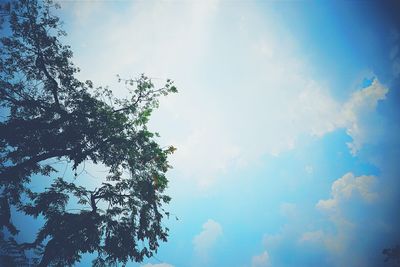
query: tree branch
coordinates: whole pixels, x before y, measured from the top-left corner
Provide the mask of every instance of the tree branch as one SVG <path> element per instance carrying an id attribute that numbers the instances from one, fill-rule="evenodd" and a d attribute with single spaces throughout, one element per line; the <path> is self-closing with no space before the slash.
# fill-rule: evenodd
<path id="1" fill-rule="evenodd" d="M 39 70 L 43 71 L 43 72 L 50 83 L 51 85 L 51 89 L 55 103 L 59 108 L 60 106 L 60 105 L 58 97 L 58 88 L 59 90 L 58 84 L 55 79 L 51 76 L 47 69 L 45 65 L 45 62 L 42 54 L 39 50 L 38 52 L 38 56 L 36 59 L 36 65 L 39 69 Z"/>
<path id="2" fill-rule="evenodd" d="M 71 154 L 71 150 L 55 150 L 57 151 L 52 151 L 47 153 L 43 153 L 31 158 L 11 167 L 7 167 L 2 170 L 0 174 L 0 180 L 6 179 L 8 177 L 6 176 L 14 175 L 21 171 L 26 167 L 30 165 L 33 165 L 40 162 L 41 161 L 55 157 L 67 156 Z"/>

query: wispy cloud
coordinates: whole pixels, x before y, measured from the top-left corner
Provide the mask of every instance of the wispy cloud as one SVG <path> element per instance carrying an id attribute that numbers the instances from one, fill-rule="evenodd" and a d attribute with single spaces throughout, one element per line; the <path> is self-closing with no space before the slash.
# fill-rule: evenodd
<path id="1" fill-rule="evenodd" d="M 193 242 L 194 249 L 197 255 L 204 259 L 208 258 L 208 253 L 212 250 L 217 241 L 223 233 L 221 225 L 217 222 L 211 219 L 207 220 L 204 224 L 203 223 L 202 230 L 199 234 L 194 237 Z"/>

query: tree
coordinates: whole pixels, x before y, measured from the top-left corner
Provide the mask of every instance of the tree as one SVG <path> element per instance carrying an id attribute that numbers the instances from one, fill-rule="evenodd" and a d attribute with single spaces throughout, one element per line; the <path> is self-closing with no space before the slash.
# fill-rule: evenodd
<path id="1" fill-rule="evenodd" d="M 385 256 L 385 258 L 384 262 L 390 262 L 394 265 L 391 266 L 400 266 L 400 246 L 398 245 L 394 246 L 396 247 L 391 248 L 387 248 L 383 249 L 382 254 L 386 255 Z"/>
<path id="2" fill-rule="evenodd" d="M 170 197 L 164 194 L 168 181 L 165 174 L 170 167 L 167 156 L 175 151 L 174 147 L 163 148 L 155 141 L 158 134 L 148 130 L 147 123 L 153 110 L 158 107 L 158 97 L 178 91 L 171 80 L 167 80 L 163 87 L 157 89 L 151 80 L 143 75 L 136 79 L 117 79 L 128 87 L 128 97 L 116 98 L 107 87 L 94 87 L 91 81 L 82 82 L 75 77 L 79 70 L 71 61 L 73 55 L 69 46 L 62 44 L 60 39 L 67 34 L 60 28 L 60 19 L 51 12 L 59 6 L 51 1 L 21 0 L 2 5 L 1 13 L 3 34 L 0 44 L 0 109 L 6 114 L 0 122 L 0 227 L 0 254 L 0 258 L 17 266 L 19 261 L 27 261 L 24 251 L 34 250 L 38 253 L 37 266 L 69 266 L 79 261 L 83 253 L 97 253 L 98 257 L 92 262 L 96 266 L 110 266 L 119 262 L 140 261 L 156 252 L 160 241 L 167 241 L 168 230 L 160 221 L 170 214 L 163 209 L 164 203 L 170 202 Z M 86 161 L 104 165 L 108 170 L 108 175 L 100 187 L 92 189 L 69 182 L 59 175 L 49 159 L 67 160 L 73 164 L 73 171 Z M 32 243 L 17 243 L 15 237 L 19 230 L 14 226 L 10 210 L 14 207 L 18 211 L 35 218 L 42 215 L 44 222 Z M 31 180 L 40 175 L 48 177 L 53 183 L 39 192 L 30 188 Z M 72 213 L 67 207 L 73 204 L 79 208 Z"/>

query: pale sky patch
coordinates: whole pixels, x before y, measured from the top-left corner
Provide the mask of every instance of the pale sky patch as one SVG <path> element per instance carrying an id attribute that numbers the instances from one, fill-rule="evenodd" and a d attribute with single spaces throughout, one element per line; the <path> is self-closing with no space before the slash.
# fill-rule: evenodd
<path id="1" fill-rule="evenodd" d="M 252 267 L 267 267 L 271 266 L 270 261 L 270 257 L 267 251 L 263 251 L 261 254 L 253 256 L 252 261 Z"/>
<path id="2" fill-rule="evenodd" d="M 318 242 L 322 240 L 324 234 L 323 233 L 321 230 L 316 230 L 318 231 L 311 231 L 303 233 L 299 240 L 300 244 L 302 242 Z"/>
<path id="3" fill-rule="evenodd" d="M 296 216 L 298 214 L 297 209 L 297 205 L 295 203 L 291 203 L 283 202 L 285 203 L 281 203 L 280 207 L 280 211 L 281 215 L 286 216 L 284 217 L 292 218 Z"/>
<path id="4" fill-rule="evenodd" d="M 173 265 L 165 263 L 158 263 L 156 264 L 147 264 L 140 266 L 143 267 L 174 267 Z"/>
<path id="5" fill-rule="evenodd" d="M 304 168 L 305 172 L 308 174 L 313 174 L 314 170 L 313 166 L 311 165 L 306 165 Z"/>

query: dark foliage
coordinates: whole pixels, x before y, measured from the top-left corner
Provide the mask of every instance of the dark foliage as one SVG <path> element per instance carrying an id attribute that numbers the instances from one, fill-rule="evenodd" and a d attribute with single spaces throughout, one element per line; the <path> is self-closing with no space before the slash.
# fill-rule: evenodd
<path id="1" fill-rule="evenodd" d="M 31 265 L 46 266 L 69 266 L 79 261 L 83 253 L 98 253 L 98 258 L 92 263 L 96 266 L 110 266 L 118 262 L 140 261 L 156 252 L 160 241 L 166 241 L 168 229 L 162 226 L 161 221 L 168 213 L 163 210 L 162 205 L 171 199 L 163 193 L 168 181 L 165 175 L 169 167 L 167 156 L 175 151 L 173 147 L 161 148 L 154 138 L 159 134 L 150 132 L 146 126 L 153 109 L 157 108 L 159 96 L 178 91 L 169 79 L 162 88 L 155 88 L 151 80 L 143 75 L 136 79 L 120 80 L 129 90 L 129 97 L 116 99 L 108 88 L 94 88 L 91 81 L 82 82 L 75 77 L 79 69 L 71 62 L 72 54 L 69 46 L 62 44 L 60 40 L 65 34 L 60 28 L 60 21 L 51 11 L 58 6 L 50 1 L 22 0 L 3 4 L 0 11 L 2 35 L 0 42 L 0 108 L 7 114 L 0 122 L 0 223 L 1 235 L 0 260 L 8 266 L 18 266 L 27 264 L 26 251 L 35 251 L 39 253 L 37 265 L 30 260 Z M 90 190 L 57 176 L 57 172 L 48 159 L 63 159 L 71 162 L 75 170 L 86 161 L 105 166 L 109 171 L 107 179 L 100 187 Z M 12 207 L 28 216 L 44 218 L 44 225 L 38 232 L 34 242 L 19 244 L 13 238 L 19 231 L 12 222 L 11 211 Z M 48 176 L 52 181 L 51 186 L 39 192 L 31 190 L 30 181 L 38 176 Z M 79 208 L 72 213 L 67 208 L 71 203 Z"/>
<path id="2" fill-rule="evenodd" d="M 400 266 L 400 246 L 397 245 L 396 247 L 383 249 L 382 254 L 386 255 L 385 256 L 385 262 L 390 262 L 394 265 L 391 266 Z"/>

